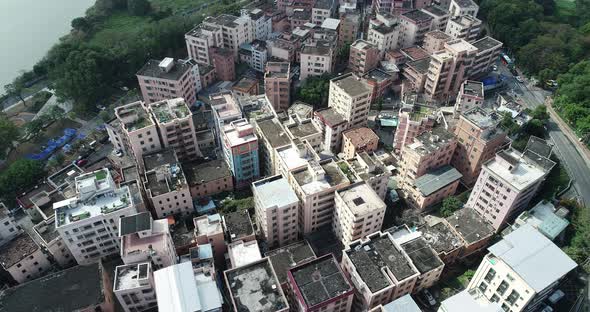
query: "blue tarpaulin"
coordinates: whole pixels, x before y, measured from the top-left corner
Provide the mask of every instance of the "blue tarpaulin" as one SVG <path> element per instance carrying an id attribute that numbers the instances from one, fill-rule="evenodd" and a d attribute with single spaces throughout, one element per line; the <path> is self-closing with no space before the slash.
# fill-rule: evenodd
<path id="1" fill-rule="evenodd" d="M 51 139 L 48 141 L 46 146 L 40 153 L 27 155 L 26 157 L 33 160 L 42 160 L 46 159 L 50 156 L 59 148 L 60 148 L 73 139 L 77 132 L 77 130 L 72 128 L 65 128 L 64 131 L 64 135 L 55 139 Z"/>

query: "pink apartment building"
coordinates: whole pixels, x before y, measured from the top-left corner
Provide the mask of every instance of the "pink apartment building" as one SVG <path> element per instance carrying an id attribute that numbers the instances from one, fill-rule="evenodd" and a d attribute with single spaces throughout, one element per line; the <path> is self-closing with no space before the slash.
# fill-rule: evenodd
<path id="1" fill-rule="evenodd" d="M 462 84 L 457 97 L 454 108 L 454 116 L 459 116 L 463 112 L 469 111 L 473 108 L 478 107 L 482 107 L 484 99 L 484 87 L 482 82 L 477 81 L 466 80 Z"/>
<path id="2" fill-rule="evenodd" d="M 359 74 L 363 74 L 369 71 L 378 66 L 380 59 L 380 52 L 377 47 L 370 43 L 364 40 L 360 39 L 350 45 L 349 68 L 354 72 Z"/>
<path id="3" fill-rule="evenodd" d="M 190 104 L 196 103 L 197 93 L 202 89 L 200 76 L 198 66 L 196 62 L 190 59 L 186 60 L 176 60 L 167 57 L 162 60 L 150 60 L 140 69 L 136 75 L 138 79 L 140 89 L 145 102 L 150 103 L 179 97 L 183 98 Z"/>
<path id="4" fill-rule="evenodd" d="M 224 81 L 234 81 L 236 77 L 235 70 L 234 54 L 231 50 L 223 48 L 212 48 L 211 52 L 213 65 L 215 68 L 216 74 L 218 79 Z"/>
<path id="5" fill-rule="evenodd" d="M 439 30 L 433 30 L 425 33 L 422 47 L 430 54 L 432 54 L 436 52 L 444 49 L 444 44 L 452 39 L 452 37 L 443 31 Z"/>
<path id="6" fill-rule="evenodd" d="M 214 195 L 223 192 L 233 190 L 233 180 L 231 172 L 228 167 L 227 163 L 221 159 L 213 160 L 207 162 L 199 163 L 192 162 L 183 164 L 183 170 L 185 174 L 190 188 L 191 198 L 199 198 Z"/>
<path id="7" fill-rule="evenodd" d="M 345 131 L 342 135 L 343 136 L 342 143 L 342 153 L 344 153 L 344 158 L 349 159 L 354 158 L 357 153 L 363 152 L 367 152 L 369 153 L 377 150 L 379 138 L 371 129 L 365 127 L 361 127 Z"/>
<path id="8" fill-rule="evenodd" d="M 216 265 L 222 267 L 225 262 L 225 254 L 227 250 L 227 246 L 224 237 L 224 232 L 222 219 L 219 214 L 213 214 L 211 215 L 204 215 L 193 219 L 194 227 L 195 225 L 194 234 L 195 238 L 198 245 L 210 244 L 213 251 L 213 255 Z"/>
<path id="9" fill-rule="evenodd" d="M 400 151 L 404 148 L 405 145 L 413 142 L 414 138 L 423 133 L 432 129 L 434 126 L 436 119 L 435 111 L 431 108 L 423 106 L 415 106 L 409 109 L 401 108 L 398 116 L 399 122 L 395 132 L 393 146 L 395 150 Z"/>
<path id="10" fill-rule="evenodd" d="M 279 112 L 287 110 L 290 104 L 290 91 L 291 87 L 290 64 L 289 62 L 267 62 L 264 78 L 265 93 L 267 98 L 276 112 Z"/>

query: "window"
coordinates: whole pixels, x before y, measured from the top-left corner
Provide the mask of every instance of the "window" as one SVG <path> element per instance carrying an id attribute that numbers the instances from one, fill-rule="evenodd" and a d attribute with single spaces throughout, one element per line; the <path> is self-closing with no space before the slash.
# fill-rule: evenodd
<path id="1" fill-rule="evenodd" d="M 498 294 L 503 295 L 506 291 L 509 285 L 508 284 L 506 281 L 502 281 L 500 285 L 498 287 L 496 291 Z"/>
<path id="2" fill-rule="evenodd" d="M 494 269 L 490 269 L 487 273 L 485 277 L 484 276 L 484 280 L 489 283 L 490 283 L 492 279 L 493 279 L 496 274 L 495 270 Z"/>

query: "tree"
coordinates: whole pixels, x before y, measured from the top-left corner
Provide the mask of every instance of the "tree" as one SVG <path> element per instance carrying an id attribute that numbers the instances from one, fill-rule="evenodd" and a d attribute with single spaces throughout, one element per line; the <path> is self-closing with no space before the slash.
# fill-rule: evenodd
<path id="1" fill-rule="evenodd" d="M 26 102 L 23 96 L 23 92 L 25 88 L 25 84 L 22 78 L 21 77 L 17 77 L 10 83 L 4 86 L 5 91 L 9 96 L 13 96 L 18 98 L 24 103 L 22 104 L 26 106 Z"/>
<path id="2" fill-rule="evenodd" d="M 0 159 L 4 159 L 6 155 L 6 151 L 13 146 L 13 141 L 19 137 L 19 130 L 9 118 L 3 113 L 0 116 Z"/>
<path id="3" fill-rule="evenodd" d="M 451 216 L 454 212 L 458 210 L 463 206 L 463 202 L 460 201 L 457 197 L 453 196 L 450 196 L 445 198 L 442 202 L 442 206 L 440 212 L 442 217 L 447 217 Z"/>
<path id="4" fill-rule="evenodd" d="M 151 8 L 150 4 L 148 0 L 127 0 L 127 8 L 130 15 L 140 16 L 144 16 L 148 14 L 150 12 Z"/>
<path id="5" fill-rule="evenodd" d="M 41 132 L 45 123 L 42 117 L 40 116 L 39 118 L 32 120 L 27 123 L 26 123 L 24 128 L 27 135 L 34 137 L 38 136 Z"/>
<path id="6" fill-rule="evenodd" d="M 65 110 L 60 107 L 56 105 L 50 108 L 47 113 L 49 120 L 54 121 L 60 120 L 61 119 L 65 117 Z"/>
<path id="7" fill-rule="evenodd" d="M 567 208 L 571 211 L 571 224 L 566 231 L 566 238 L 569 238 L 564 249 L 564 250 L 572 259 L 578 263 L 582 263 L 586 261 L 590 255 L 590 209 L 587 207 L 583 207 L 574 200 L 562 200 L 559 204 Z"/>
<path id="8" fill-rule="evenodd" d="M 535 0 L 535 2 L 543 7 L 543 14 L 549 16 L 555 14 L 556 4 L 554 0 Z"/>
<path id="9" fill-rule="evenodd" d="M 91 25 L 85 17 L 79 17 L 74 19 L 73 19 L 71 23 L 71 27 L 75 30 L 85 32 L 87 32 Z"/>
<path id="10" fill-rule="evenodd" d="M 18 159 L 0 174 L 0 197 L 5 200 L 12 202 L 16 196 L 34 185 L 45 176 L 43 165 L 40 161 L 25 159 Z"/>

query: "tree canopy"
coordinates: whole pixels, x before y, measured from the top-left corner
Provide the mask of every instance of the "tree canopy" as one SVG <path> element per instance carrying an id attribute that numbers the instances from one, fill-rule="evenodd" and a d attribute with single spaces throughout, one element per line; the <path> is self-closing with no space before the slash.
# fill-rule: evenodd
<path id="1" fill-rule="evenodd" d="M 451 196 L 444 198 L 442 202 L 442 206 L 440 212 L 441 216 L 446 218 L 447 217 L 451 216 L 454 212 L 462 208 L 464 203 L 459 200 L 456 196 Z"/>
<path id="2" fill-rule="evenodd" d="M 330 85 L 330 81 L 333 77 L 333 74 L 324 74 L 320 76 L 313 76 L 306 78 L 303 82 L 301 86 L 297 91 L 296 95 L 297 99 L 302 101 L 313 105 L 315 109 L 326 107 L 328 102 L 328 98 Z"/>
<path id="3" fill-rule="evenodd" d="M 19 130 L 15 125 L 3 112 L 0 116 L 0 158 L 3 159 L 6 157 L 6 151 L 12 146 L 13 141 L 17 140 L 19 136 Z"/>
<path id="4" fill-rule="evenodd" d="M 14 201 L 15 197 L 27 189 L 33 186 L 41 179 L 45 176 L 42 162 L 26 159 L 19 159 L 14 162 L 6 169 L 0 173 L 0 197 L 6 201 L 10 202 Z"/>

